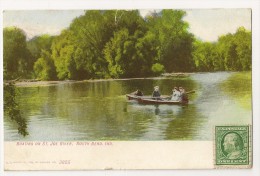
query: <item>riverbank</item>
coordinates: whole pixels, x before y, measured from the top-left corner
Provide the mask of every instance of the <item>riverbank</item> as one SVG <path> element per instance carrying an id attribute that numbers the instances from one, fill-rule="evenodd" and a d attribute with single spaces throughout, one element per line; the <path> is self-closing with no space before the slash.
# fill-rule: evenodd
<path id="1" fill-rule="evenodd" d="M 16 87 L 37 87 L 50 86 L 63 84 L 76 83 L 89 82 L 93 82 L 112 81 L 116 81 L 133 80 L 152 79 L 170 79 L 173 77 L 175 77 L 179 79 L 184 79 L 189 78 L 190 75 L 195 73 L 167 73 L 169 74 L 164 74 L 160 77 L 156 77 L 138 78 L 130 78 L 112 79 L 113 78 L 107 79 L 98 79 L 80 80 L 76 80 L 50 81 L 43 81 L 32 79 L 24 80 L 8 81 L 4 81 L 4 84 L 8 84 L 10 82 L 14 82 Z"/>

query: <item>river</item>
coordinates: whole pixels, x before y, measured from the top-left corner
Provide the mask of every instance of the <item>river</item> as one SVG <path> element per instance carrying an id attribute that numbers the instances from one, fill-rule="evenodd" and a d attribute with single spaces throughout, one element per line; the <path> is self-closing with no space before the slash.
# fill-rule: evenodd
<path id="1" fill-rule="evenodd" d="M 101 81 L 59 84 L 58 85 L 39 87 L 18 87 L 19 93 L 17 101 L 23 118 L 26 120 L 28 135 L 24 136 L 18 134 L 17 123 L 5 115 L 4 120 L 4 137 L 5 141 L 13 141 L 17 140 L 28 141 L 68 141 L 91 140 L 128 140 L 132 141 L 163 140 L 212 140 L 214 132 L 213 130 L 215 125 L 221 125 L 252 124 L 252 113 L 251 109 L 244 108 L 236 99 L 228 93 L 229 90 L 223 90 L 220 85 L 234 73 L 228 72 L 218 72 L 214 73 L 199 73 L 193 74 L 188 78 L 168 78 L 162 77 L 146 79 L 138 79 Z M 141 105 L 134 101 L 127 101 L 125 94 L 132 92 L 138 88 L 142 90 L 146 95 L 152 94 L 153 87 L 159 85 L 161 93 L 165 95 L 170 94 L 173 86 L 183 86 L 187 91 L 192 90 L 197 90 L 194 94 L 189 95 L 190 102 L 187 106 L 173 105 Z M 251 94 L 250 88 L 247 94 Z"/>

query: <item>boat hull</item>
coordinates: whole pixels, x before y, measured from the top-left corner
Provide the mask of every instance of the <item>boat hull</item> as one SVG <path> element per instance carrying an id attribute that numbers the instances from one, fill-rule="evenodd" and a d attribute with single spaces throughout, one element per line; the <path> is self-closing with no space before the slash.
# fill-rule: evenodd
<path id="1" fill-rule="evenodd" d="M 125 96 L 129 99 L 127 100 L 135 100 L 139 102 L 137 103 L 144 104 L 150 104 L 157 105 L 162 104 L 175 105 L 179 105 L 188 104 L 188 102 L 173 101 L 169 100 L 166 98 L 162 98 L 158 99 L 157 97 L 157 99 L 150 96 L 138 96 L 130 94 L 128 94 Z"/>
<path id="2" fill-rule="evenodd" d="M 184 103 L 177 101 L 173 101 L 160 99 L 156 100 L 158 99 L 144 99 L 140 98 L 139 100 L 138 98 L 138 102 L 141 104 L 149 104 L 158 105 L 162 104 L 175 105 L 181 105 Z"/>
<path id="3" fill-rule="evenodd" d="M 151 98 L 151 96 L 137 96 L 132 94 L 128 94 L 125 96 L 129 99 L 127 100 L 137 100 L 143 98 Z"/>

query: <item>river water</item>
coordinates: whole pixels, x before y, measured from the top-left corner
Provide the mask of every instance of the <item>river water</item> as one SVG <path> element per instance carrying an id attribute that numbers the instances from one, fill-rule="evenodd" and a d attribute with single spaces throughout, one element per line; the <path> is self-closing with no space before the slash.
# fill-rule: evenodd
<path id="1" fill-rule="evenodd" d="M 103 140 L 125 140 L 136 141 L 140 140 L 144 141 L 151 140 L 212 140 L 213 136 L 213 126 L 220 125 L 252 124 L 252 114 L 251 109 L 244 108 L 235 98 L 230 96 L 227 91 L 233 91 L 229 90 L 222 91 L 220 84 L 235 73 L 223 72 L 216 73 L 197 73 L 190 76 L 190 78 L 157 78 L 105 81 L 72 83 L 70 82 L 63 84 L 41 87 L 19 87 L 18 103 L 20 108 L 22 117 L 25 119 L 27 126 L 26 130 L 30 135 L 24 136 L 18 134 L 18 127 L 16 122 L 11 120 L 6 114 L 4 118 L 4 137 L 5 141 L 13 141 L 17 140 L 32 141 L 43 141 Z M 153 87 L 159 84 L 161 93 L 165 95 L 170 94 L 173 86 L 183 86 L 187 91 L 196 89 L 196 93 L 189 95 L 190 102 L 188 106 L 172 105 L 141 105 L 134 101 L 127 101 L 125 94 L 132 92 L 138 88 L 148 95 L 152 94 Z M 247 92 L 251 95 L 251 89 Z"/>

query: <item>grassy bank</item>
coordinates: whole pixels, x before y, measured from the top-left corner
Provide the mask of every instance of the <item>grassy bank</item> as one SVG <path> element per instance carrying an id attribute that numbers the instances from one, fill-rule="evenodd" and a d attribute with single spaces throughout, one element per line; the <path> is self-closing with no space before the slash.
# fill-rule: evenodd
<path id="1" fill-rule="evenodd" d="M 231 76 L 225 81 L 220 85 L 222 90 L 232 97 L 237 101 L 238 101 L 241 106 L 246 109 L 251 109 L 252 85 L 252 78 L 251 76 L 252 72 L 238 72 L 240 73 L 235 73 Z"/>

